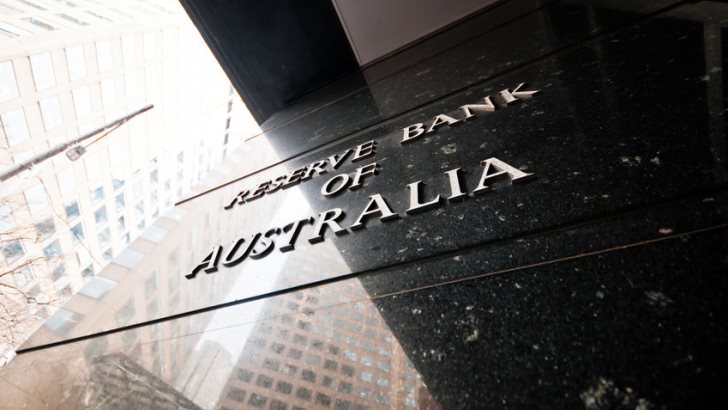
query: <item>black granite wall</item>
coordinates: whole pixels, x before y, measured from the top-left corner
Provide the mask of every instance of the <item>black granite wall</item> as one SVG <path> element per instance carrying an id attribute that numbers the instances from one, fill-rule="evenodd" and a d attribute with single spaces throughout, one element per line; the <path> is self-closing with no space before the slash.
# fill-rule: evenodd
<path id="1" fill-rule="evenodd" d="M 67 323 L 62 333 L 49 328 L 39 331 L 0 377 L 0 393 L 9 404 L 60 402 L 71 409 L 101 402 L 134 403 L 133 388 L 164 403 L 172 397 L 190 408 L 450 408 L 722 409 L 727 341 L 728 248 L 725 49 L 728 4 L 705 1 L 512 1 L 504 2 L 382 62 L 311 93 L 277 111 L 227 165 L 235 169 L 233 180 L 181 202 L 179 222 L 163 221 L 174 241 L 200 236 L 205 249 L 181 248 L 185 260 L 172 266 L 163 242 L 138 247 L 160 259 L 159 286 L 126 282 L 118 269 L 111 274 L 122 284 L 92 303 L 78 295 L 66 307 L 84 318 Z M 352 154 L 328 172 L 226 209 L 239 192 L 372 140 L 376 151 L 360 161 L 351 162 Z M 218 244 L 227 252 L 232 241 L 271 231 L 275 250 L 233 266 L 223 266 L 183 279 Z M 312 243 L 313 226 L 305 223 L 292 252 L 279 252 L 286 223 L 334 209 L 341 209 L 339 236 L 327 228 L 322 241 Z M 321 194 L 327 179 L 375 162 L 379 169 L 357 189 L 330 196 Z M 114 319 L 134 297 L 152 305 L 180 288 L 183 303 L 139 313 L 121 326 Z M 473 194 L 485 171 L 481 162 L 492 157 L 512 167 L 508 176 L 486 180 L 492 189 Z M 458 120 L 403 144 L 404 128 L 421 122 L 426 129 L 443 112 Z M 366 217 L 365 229 L 350 229 L 377 194 L 397 216 L 382 222 L 383 212 Z M 412 214 L 411 184 L 420 181 L 422 203 L 441 196 L 429 209 Z M 489 96 L 494 107 L 465 120 L 462 106 L 481 102 Z M 98 364 L 110 357 L 123 357 L 126 379 Z M 451 201 L 453 183 L 444 172 L 459 168 L 464 195 Z M 43 389 L 36 380 L 62 380 L 61 385 Z M 150 277 L 129 268 L 126 278 Z M 138 374 L 153 382 L 139 386 Z"/>
<path id="2" fill-rule="evenodd" d="M 373 67 L 368 87 L 350 90 L 337 100 L 325 95 L 320 109 L 304 111 L 304 118 L 287 122 L 284 111 L 265 125 L 268 137 L 292 170 L 312 159 L 297 153 L 324 145 L 320 158 L 373 138 L 377 141 L 382 171 L 365 189 L 332 199 L 319 194 L 321 183 L 300 186 L 315 209 L 342 208 L 355 220 L 369 196 L 379 192 L 401 217 L 393 222 L 370 222 L 366 231 L 331 238 L 361 281 L 437 401 L 446 408 L 719 408 L 721 380 L 725 379 L 726 315 L 726 168 L 723 30 L 728 8 L 709 2 L 648 2 L 637 5 L 626 2 L 557 2 L 539 5 L 515 1 L 483 14 L 462 25 L 460 42 L 445 49 L 437 38 L 406 51 L 410 58 Z M 468 189 L 473 190 L 482 171 L 478 161 L 494 156 L 535 175 L 535 179 L 455 203 L 442 201 L 437 210 L 405 217 L 409 199 L 405 185 L 420 179 L 427 185 L 427 198 L 450 193 L 443 171 L 462 166 Z M 448 112 L 457 117 L 456 108 L 523 82 L 541 94 L 459 126 L 446 127 L 409 145 L 400 145 L 400 128 Z"/>

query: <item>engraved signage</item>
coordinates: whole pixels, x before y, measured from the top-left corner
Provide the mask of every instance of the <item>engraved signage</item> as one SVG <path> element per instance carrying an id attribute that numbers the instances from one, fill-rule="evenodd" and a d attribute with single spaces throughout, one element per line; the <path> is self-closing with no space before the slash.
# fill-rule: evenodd
<path id="1" fill-rule="evenodd" d="M 460 201 L 492 190 L 494 182 L 505 181 L 514 184 L 529 180 L 534 175 L 519 169 L 504 158 L 491 157 L 482 160 L 478 165 L 482 168 L 475 188 L 469 192 L 464 187 L 462 170 L 459 166 L 441 174 L 448 187 L 446 191 L 426 196 L 422 181 L 414 181 L 404 186 L 401 191 L 406 197 L 408 205 L 407 209 L 393 209 L 386 198 L 381 193 L 371 193 L 367 202 L 357 209 L 346 210 L 336 207 L 302 219 L 291 221 L 285 225 L 240 237 L 227 245 L 215 245 L 212 250 L 186 277 L 192 280 L 199 272 L 212 273 L 223 267 L 233 267 L 248 259 L 261 259 L 276 249 L 283 253 L 293 251 L 300 239 L 313 244 L 322 242 L 328 234 L 339 235 L 357 232 L 376 220 L 382 223 L 440 207 L 447 203 Z M 320 193 L 325 198 L 365 187 L 367 180 L 383 172 L 382 167 L 371 158 L 376 156 L 377 140 L 371 140 L 272 179 L 261 181 L 249 188 L 239 191 L 223 209 L 233 211 L 249 202 L 322 175 L 334 173 L 346 161 L 357 162 L 367 159 L 372 161 L 355 169 L 352 175 L 341 173 L 330 176 L 321 184 Z M 505 108 L 523 99 L 528 99 L 538 94 L 539 90 L 526 90 L 524 82 L 511 89 L 505 89 L 483 98 L 478 102 L 461 106 L 452 112 L 439 114 L 426 123 L 417 123 L 406 126 L 395 137 L 404 149 L 426 135 L 435 133 L 444 127 L 453 127 L 474 120 L 480 115 Z M 300 238 L 305 226 L 307 231 L 304 240 Z M 462 164 L 469 167 L 476 164 Z"/>

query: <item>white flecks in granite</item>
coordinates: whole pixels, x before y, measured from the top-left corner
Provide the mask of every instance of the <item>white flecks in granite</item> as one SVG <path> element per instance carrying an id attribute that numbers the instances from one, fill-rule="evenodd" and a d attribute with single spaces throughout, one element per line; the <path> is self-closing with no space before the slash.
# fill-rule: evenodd
<path id="1" fill-rule="evenodd" d="M 457 144 L 455 143 L 451 143 L 443 146 L 439 149 L 446 155 L 449 155 L 454 153 L 457 152 Z"/>
<path id="2" fill-rule="evenodd" d="M 655 290 L 645 291 L 645 295 L 649 304 L 654 306 L 665 307 L 675 302 L 672 299 L 663 293 Z"/>
<path id="3" fill-rule="evenodd" d="M 585 409 L 590 410 L 597 410 L 619 408 L 631 408 L 637 410 L 648 410 L 656 407 L 646 399 L 637 397 L 636 392 L 630 387 L 619 388 L 613 381 L 600 377 L 596 383 L 581 393 L 580 396 L 584 404 Z"/>

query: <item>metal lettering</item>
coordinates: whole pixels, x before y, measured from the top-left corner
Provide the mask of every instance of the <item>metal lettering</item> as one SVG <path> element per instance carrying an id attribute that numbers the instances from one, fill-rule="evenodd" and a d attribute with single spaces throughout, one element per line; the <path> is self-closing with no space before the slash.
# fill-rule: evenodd
<path id="1" fill-rule="evenodd" d="M 260 233 L 256 233 L 256 234 L 252 236 L 246 248 L 242 246 L 246 243 L 246 239 L 241 237 L 236 241 L 227 253 L 223 259 L 222 264 L 227 267 L 231 267 L 235 266 L 240 263 L 245 259 L 256 244 L 261 235 Z M 236 257 L 236 253 L 242 249 L 242 253 Z"/>
<path id="2" fill-rule="evenodd" d="M 333 231 L 335 235 L 343 235 L 347 233 L 346 229 L 343 228 L 336 222 L 340 219 L 344 217 L 344 212 L 339 208 L 334 208 L 321 213 L 320 214 L 313 231 L 313 235 L 307 240 L 312 244 L 324 241 L 324 232 L 327 226 Z"/>
<path id="3" fill-rule="evenodd" d="M 271 180 L 260 183 L 256 189 L 253 193 L 247 200 L 248 201 L 255 199 L 263 195 L 268 186 L 270 185 L 271 181 L 269 181 Z"/>
<path id="4" fill-rule="evenodd" d="M 347 149 L 345 152 L 338 157 L 335 155 L 328 157 L 328 159 L 331 164 L 333 169 L 336 169 L 350 152 L 351 152 L 351 149 Z"/>
<path id="5" fill-rule="evenodd" d="M 425 132 L 423 123 L 417 123 L 404 128 L 403 129 L 403 137 L 400 144 L 404 144 L 410 142 L 416 138 L 420 136 Z M 415 134 L 413 135 L 413 131 Z"/>
<path id="6" fill-rule="evenodd" d="M 435 132 L 437 128 L 441 126 L 446 124 L 450 126 L 457 123 L 461 121 L 461 120 L 453 118 L 449 116 L 444 114 L 440 114 L 435 117 L 432 124 L 426 132 L 429 133 Z"/>
<path id="7" fill-rule="evenodd" d="M 245 196 L 249 195 L 249 190 L 244 190 L 240 192 L 234 197 L 234 198 L 228 205 L 224 206 L 225 211 L 226 210 L 230 209 L 237 204 L 238 204 L 242 205 L 245 201 Z"/>
<path id="8" fill-rule="evenodd" d="M 290 173 L 283 184 L 280 186 L 285 189 L 289 186 L 299 183 L 303 174 L 306 170 L 307 167 L 303 167 L 295 170 Z"/>
<path id="9" fill-rule="evenodd" d="M 512 91 L 508 90 L 510 89 L 505 89 L 499 92 L 500 97 L 502 98 L 507 105 L 515 102 L 521 99 L 526 99 L 531 98 L 541 90 L 525 91 L 520 91 L 521 87 L 525 85 L 525 82 L 520 84 Z"/>
<path id="10" fill-rule="evenodd" d="M 355 190 L 360 188 L 363 186 L 362 181 L 362 177 L 370 175 L 375 175 L 378 170 L 378 166 L 376 162 L 372 163 L 356 169 L 354 177 L 351 186 L 349 186 L 349 190 Z"/>
<path id="11" fill-rule="evenodd" d="M 350 181 L 350 178 L 348 174 L 338 174 L 331 178 L 325 182 L 321 189 L 321 194 L 325 196 L 330 196 L 335 194 L 346 188 L 346 187 Z M 342 181 L 340 185 L 336 187 L 332 190 L 330 187 L 337 179 L 341 179 Z"/>
<path id="12" fill-rule="evenodd" d="M 308 217 L 308 218 L 296 221 L 287 225 L 282 230 L 288 234 L 283 237 L 284 245 L 280 246 L 279 249 L 282 252 L 288 252 L 294 250 L 296 242 L 302 227 L 306 224 L 313 224 L 313 217 Z"/>
<path id="13" fill-rule="evenodd" d="M 316 171 L 317 174 L 324 174 L 328 171 L 323 168 L 327 165 L 325 160 L 319 160 L 307 166 L 306 170 L 301 178 L 302 181 L 308 180 L 313 176 L 313 172 Z"/>
<path id="14" fill-rule="evenodd" d="M 473 192 L 473 194 L 479 194 L 490 190 L 489 186 L 485 184 L 487 180 L 501 179 L 505 178 L 509 179 L 512 184 L 519 180 L 523 181 L 534 174 L 526 173 L 503 162 L 494 157 L 482 161 L 481 164 L 484 165 L 484 170 L 477 188 Z M 496 172 L 490 172 L 492 167 Z"/>
<path id="15" fill-rule="evenodd" d="M 422 203 L 420 202 L 421 192 L 420 186 L 425 186 L 421 181 L 417 181 L 406 186 L 410 189 L 410 206 L 405 212 L 409 215 L 425 211 L 426 210 L 437 207 L 440 204 L 441 198 L 439 194 L 432 200 L 428 202 Z"/>
<path id="16" fill-rule="evenodd" d="M 374 150 L 376 142 L 373 140 L 367 142 L 356 147 L 355 153 L 353 159 L 352 157 L 352 162 L 355 162 L 365 158 L 374 154 Z"/>
<path id="17" fill-rule="evenodd" d="M 476 115 L 471 112 L 471 110 L 487 112 L 492 112 L 496 110 L 496 108 L 489 96 L 483 99 L 481 104 L 472 104 L 464 105 L 458 108 L 466 115 L 462 120 L 467 120 Z"/>
<path id="18" fill-rule="evenodd" d="M 450 170 L 444 173 L 448 176 L 448 179 L 451 191 L 451 195 L 446 199 L 451 202 L 453 202 L 464 199 L 468 196 L 466 192 L 463 191 L 462 179 L 461 176 L 462 173 L 460 168 L 455 168 L 457 169 Z"/>
<path id="19" fill-rule="evenodd" d="M 267 188 L 265 192 L 270 193 L 275 191 L 280 187 L 282 183 L 287 177 L 285 174 L 274 179 L 270 185 Z"/>
<path id="20" fill-rule="evenodd" d="M 222 249 L 222 246 L 218 245 L 205 259 L 188 274 L 184 276 L 188 279 L 193 279 L 201 270 L 208 274 L 218 271 L 218 267 L 217 267 Z"/>
<path id="21" fill-rule="evenodd" d="M 355 222 L 350 228 L 352 231 L 365 228 L 366 219 L 370 216 L 377 214 L 381 215 L 379 219 L 382 222 L 395 219 L 399 217 L 398 213 L 394 213 L 380 194 L 375 194 L 369 197 L 370 201 Z"/>
<path id="22" fill-rule="evenodd" d="M 280 233 L 280 228 L 272 228 L 266 232 L 263 236 L 258 238 L 258 245 L 262 245 L 260 249 L 256 247 L 250 253 L 250 259 L 258 259 L 262 258 L 268 254 L 273 250 L 274 246 L 274 241 L 269 238 L 273 235 L 276 235 Z"/>

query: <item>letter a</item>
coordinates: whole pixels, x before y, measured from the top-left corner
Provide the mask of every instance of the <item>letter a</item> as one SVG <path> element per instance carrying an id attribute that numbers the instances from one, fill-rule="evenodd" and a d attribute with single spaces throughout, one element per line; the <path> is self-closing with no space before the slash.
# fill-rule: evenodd
<path id="1" fill-rule="evenodd" d="M 217 271 L 218 269 L 217 265 L 219 261 L 221 252 L 222 250 L 222 246 L 218 245 L 203 261 L 193 269 L 191 273 L 184 276 L 188 279 L 192 279 L 202 270 L 206 273 L 212 273 Z"/>
<path id="2" fill-rule="evenodd" d="M 485 192 L 491 189 L 486 185 L 486 181 L 490 180 L 499 179 L 505 177 L 509 179 L 511 183 L 515 183 L 520 180 L 521 182 L 534 174 L 526 173 L 503 162 L 494 157 L 485 160 L 480 163 L 484 166 L 484 170 L 477 188 L 473 192 L 473 194 L 477 194 Z"/>

